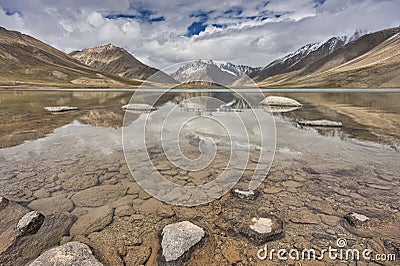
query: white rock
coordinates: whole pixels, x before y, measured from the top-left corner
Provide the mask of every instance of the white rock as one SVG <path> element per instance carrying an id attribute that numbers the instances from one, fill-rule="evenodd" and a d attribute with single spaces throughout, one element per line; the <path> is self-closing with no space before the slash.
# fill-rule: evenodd
<path id="1" fill-rule="evenodd" d="M 192 247 L 199 243 L 205 235 L 204 229 L 188 221 L 184 221 L 178 223 L 172 224 L 165 226 L 162 232 L 162 240 L 161 244 L 162 250 L 162 254 L 166 262 L 174 261 L 178 259 L 186 252 Z"/>
<path id="2" fill-rule="evenodd" d="M 64 266 L 83 265 L 88 266 L 104 266 L 93 256 L 92 252 L 88 246 L 82 243 L 78 242 L 70 242 L 63 245 L 49 250 L 45 252 L 31 263 L 30 266 L 51 266 L 55 265 Z"/>
<path id="3" fill-rule="evenodd" d="M 275 96 L 268 96 L 262 101 L 261 102 L 262 105 L 276 106 L 295 107 L 301 107 L 302 105 L 302 104 L 295 100 L 287 97 Z"/>
<path id="4" fill-rule="evenodd" d="M 253 224 L 249 226 L 252 230 L 256 231 L 257 233 L 264 234 L 272 232 L 272 220 L 268 218 L 257 218 L 255 217 L 251 219 L 254 224 Z"/>
<path id="5" fill-rule="evenodd" d="M 156 107 L 152 106 L 148 104 L 140 103 L 132 103 L 122 106 L 122 109 L 126 110 L 141 111 L 149 111 L 156 110 Z"/>
<path id="6" fill-rule="evenodd" d="M 44 107 L 45 110 L 53 113 L 63 112 L 79 110 L 79 108 L 78 107 L 62 106 L 56 106 L 54 107 Z"/>
<path id="7" fill-rule="evenodd" d="M 300 125 L 307 126 L 324 127 L 342 127 L 342 123 L 341 122 L 326 120 L 307 120 L 303 121 L 299 121 L 298 124 Z"/>

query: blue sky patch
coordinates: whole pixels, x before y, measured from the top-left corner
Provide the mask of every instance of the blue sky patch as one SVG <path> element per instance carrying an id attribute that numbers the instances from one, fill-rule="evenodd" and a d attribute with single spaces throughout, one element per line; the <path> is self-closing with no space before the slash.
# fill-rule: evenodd
<path id="1" fill-rule="evenodd" d="M 194 35 L 199 35 L 200 33 L 200 32 L 204 31 L 207 26 L 208 25 L 204 22 L 206 21 L 200 21 L 198 22 L 194 22 L 186 29 L 188 30 L 185 36 L 190 37 Z"/>

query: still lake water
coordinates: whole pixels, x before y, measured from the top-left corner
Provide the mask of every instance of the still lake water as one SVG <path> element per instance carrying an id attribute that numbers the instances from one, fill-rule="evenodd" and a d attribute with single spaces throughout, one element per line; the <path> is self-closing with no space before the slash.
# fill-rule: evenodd
<path id="1" fill-rule="evenodd" d="M 122 131 L 124 112 L 120 107 L 128 103 L 132 94 L 125 92 L 94 92 L 80 91 L 66 92 L 0 91 L 0 194 L 31 209 L 38 210 L 48 215 L 65 212 L 71 222 L 42 249 L 72 240 L 78 240 L 89 244 L 103 261 L 113 265 L 139 265 L 146 262 L 149 266 L 156 264 L 159 248 L 158 232 L 167 224 L 183 220 L 194 221 L 206 228 L 210 235 L 203 247 L 195 252 L 195 258 L 190 263 L 221 265 L 236 263 L 257 264 L 257 246 L 231 231 L 232 219 L 265 211 L 279 216 L 285 223 L 285 238 L 269 243 L 274 247 L 326 247 L 340 237 L 346 238 L 354 247 L 369 247 L 377 253 L 399 252 L 400 190 L 400 92 L 285 93 L 265 93 L 294 98 L 303 104 L 303 108 L 289 112 L 274 113 L 276 128 L 276 154 L 268 176 L 259 188 L 262 193 L 256 202 L 247 203 L 227 195 L 213 202 L 196 207 L 173 206 L 159 202 L 140 188 L 131 174 L 125 162 L 122 144 Z M 194 186 L 208 182 L 223 170 L 224 156 L 215 158 L 215 163 L 197 175 L 171 165 L 158 148 L 153 146 L 151 159 L 158 170 L 180 184 Z M 358 212 L 374 217 L 374 224 L 367 229 L 349 227 L 342 219 L 348 212 Z M 343 122 L 343 128 L 311 128 L 297 126 L 298 120 L 326 119 Z M 158 102 L 159 110 L 199 94 L 182 92 L 165 94 Z M 60 105 L 77 106 L 79 111 L 56 114 L 47 113 L 43 107 Z M 229 93 L 206 92 L 201 95 L 229 102 L 233 96 Z M 25 264 L 43 250 L 31 250 L 16 261 Z M 251 161 L 244 172 L 243 179 L 249 176 L 254 168 Z M 130 118 L 131 122 L 140 118 L 141 114 L 132 114 Z M 188 154 L 195 156 L 197 151 L 189 146 Z M 145 175 L 146 171 L 133 171 L 133 175 Z"/>

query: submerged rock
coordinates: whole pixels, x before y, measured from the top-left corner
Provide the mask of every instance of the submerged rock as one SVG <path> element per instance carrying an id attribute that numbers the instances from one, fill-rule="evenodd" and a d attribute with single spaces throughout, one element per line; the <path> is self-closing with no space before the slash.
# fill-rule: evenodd
<path id="1" fill-rule="evenodd" d="M 190 254 L 188 253 L 204 238 L 205 234 L 204 229 L 188 221 L 184 221 L 178 223 L 172 224 L 165 226 L 161 234 L 162 238 L 161 244 L 162 250 L 162 260 L 166 262 L 166 263 L 185 260 Z"/>
<path id="2" fill-rule="evenodd" d="M 236 188 L 231 190 L 231 194 L 235 197 L 242 199 L 251 200 L 255 200 L 259 196 L 260 192 L 259 190 L 241 190 Z"/>
<path id="3" fill-rule="evenodd" d="M 41 212 L 45 214 L 46 215 L 56 212 L 68 212 L 72 210 L 73 208 L 73 204 L 71 200 L 62 195 L 57 195 L 57 196 L 38 199 L 31 202 L 28 206 L 30 208 Z"/>
<path id="4" fill-rule="evenodd" d="M 271 106 L 290 107 L 301 107 L 302 105 L 302 104 L 295 100 L 287 97 L 273 96 L 269 96 L 267 97 L 259 104 Z"/>
<path id="5" fill-rule="evenodd" d="M 304 121 L 298 121 L 298 124 L 304 126 L 321 127 L 342 127 L 342 123 L 341 122 L 326 120 L 306 120 Z"/>
<path id="6" fill-rule="evenodd" d="M 37 211 L 31 211 L 22 217 L 19 221 L 17 225 L 17 229 L 19 232 L 20 236 L 24 236 L 34 234 L 39 230 L 42 225 L 44 221 L 45 217 L 43 214 Z"/>
<path id="7" fill-rule="evenodd" d="M 283 221 L 276 216 L 270 214 L 260 217 L 253 217 L 248 221 L 240 228 L 240 233 L 252 241 L 257 244 L 262 244 L 268 241 L 272 241 L 283 237 L 284 233 Z"/>
<path id="8" fill-rule="evenodd" d="M 0 210 L 5 208 L 9 203 L 9 200 L 8 199 L 4 197 L 0 197 Z"/>
<path id="9" fill-rule="evenodd" d="M 353 212 L 351 213 L 350 213 L 345 216 L 345 220 L 351 225 L 357 227 L 362 227 L 368 225 L 370 218 L 362 214 L 361 214 Z"/>
<path id="10" fill-rule="evenodd" d="M 104 228 L 111 223 L 113 216 L 114 210 L 108 206 L 104 206 L 99 208 L 92 208 L 88 209 L 88 213 L 79 217 L 77 221 L 73 224 L 70 230 L 70 236 L 81 235 L 87 235 L 93 232 L 98 231 Z"/>
<path id="11" fill-rule="evenodd" d="M 70 242 L 63 245 L 49 250 L 45 252 L 32 262 L 29 266 L 51 266 L 55 265 L 62 266 L 83 265 L 100 266 L 104 265 L 98 261 L 94 256 L 89 246 L 79 242 Z"/>
<path id="12" fill-rule="evenodd" d="M 53 113 L 57 113 L 71 111 L 75 111 L 80 109 L 78 107 L 64 106 L 55 106 L 53 107 L 44 107 L 45 110 Z"/>

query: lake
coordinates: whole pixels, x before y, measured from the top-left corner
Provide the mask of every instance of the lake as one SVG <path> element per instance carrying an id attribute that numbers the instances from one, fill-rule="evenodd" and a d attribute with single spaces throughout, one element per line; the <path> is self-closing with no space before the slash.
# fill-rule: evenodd
<path id="1" fill-rule="evenodd" d="M 0 195 L 18 204 L 15 216 L 28 210 L 38 210 L 50 219 L 31 241 L 37 244 L 20 253 L 15 263 L 22 265 L 34 259 L 44 250 L 56 245 L 74 240 L 89 244 L 102 261 L 111 265 L 153 265 L 160 261 L 160 231 L 168 224 L 186 220 L 193 222 L 206 230 L 206 238 L 187 261 L 188 265 L 258 265 L 262 263 L 280 265 L 278 260 L 260 262 L 256 252 L 265 245 L 253 242 L 254 236 L 239 229 L 254 217 L 273 215 L 284 222 L 284 235 L 268 242 L 268 246 L 275 249 L 314 248 L 320 252 L 324 247 L 335 246 L 338 238 L 346 239 L 348 247 L 362 250 L 368 247 L 375 254 L 399 254 L 400 188 L 400 92 L 267 92 L 263 96 L 274 95 L 289 97 L 303 104 L 302 108 L 285 112 L 277 109 L 270 113 L 256 103 L 247 105 L 239 101 L 235 94 L 224 92 L 177 92 L 165 94 L 156 101 L 157 110 L 149 112 L 125 112 L 121 107 L 129 103 L 132 96 L 131 92 L 47 91 L 0 91 Z M 260 195 L 254 200 L 241 199 L 228 192 L 231 186 L 209 186 L 204 193 L 195 188 L 214 181 L 227 171 L 227 180 L 238 180 L 234 187 L 245 190 L 260 164 L 261 170 Z M 319 128 L 299 126 L 297 121 L 327 119 L 343 123 L 341 128 Z M 156 171 L 170 182 L 194 189 L 190 195 L 183 190 L 169 190 L 151 178 Z M 343 217 L 353 212 L 368 216 L 370 221 L 367 225 L 353 226 Z M 80 110 L 56 114 L 43 110 L 47 106 L 76 106 Z M 143 147 L 141 126 L 149 122 L 149 132 Z M 322 262 L 314 261 L 315 265 L 340 262 L 325 257 Z M 239 118 L 245 125 L 245 134 L 240 133 L 240 125 L 234 121 Z M 222 103 L 230 103 L 237 112 L 226 111 Z M 251 106 L 255 111 L 258 124 L 252 124 Z M 178 127 L 180 118 L 188 122 L 186 126 Z M 173 205 L 161 202 L 168 196 Z M 164 134 L 165 140 L 160 142 L 159 134 Z M 204 162 L 202 169 L 192 170 Z M 181 158 L 189 159 L 179 166 Z M 2 232 L 6 230 L 0 226 L 0 241 Z M 147 148 L 146 154 L 138 147 Z M 222 127 L 217 121 L 226 121 Z M 142 99 L 151 98 L 148 93 Z M 235 150 L 228 145 L 234 143 Z M 267 135 L 258 139 L 263 132 Z"/>

